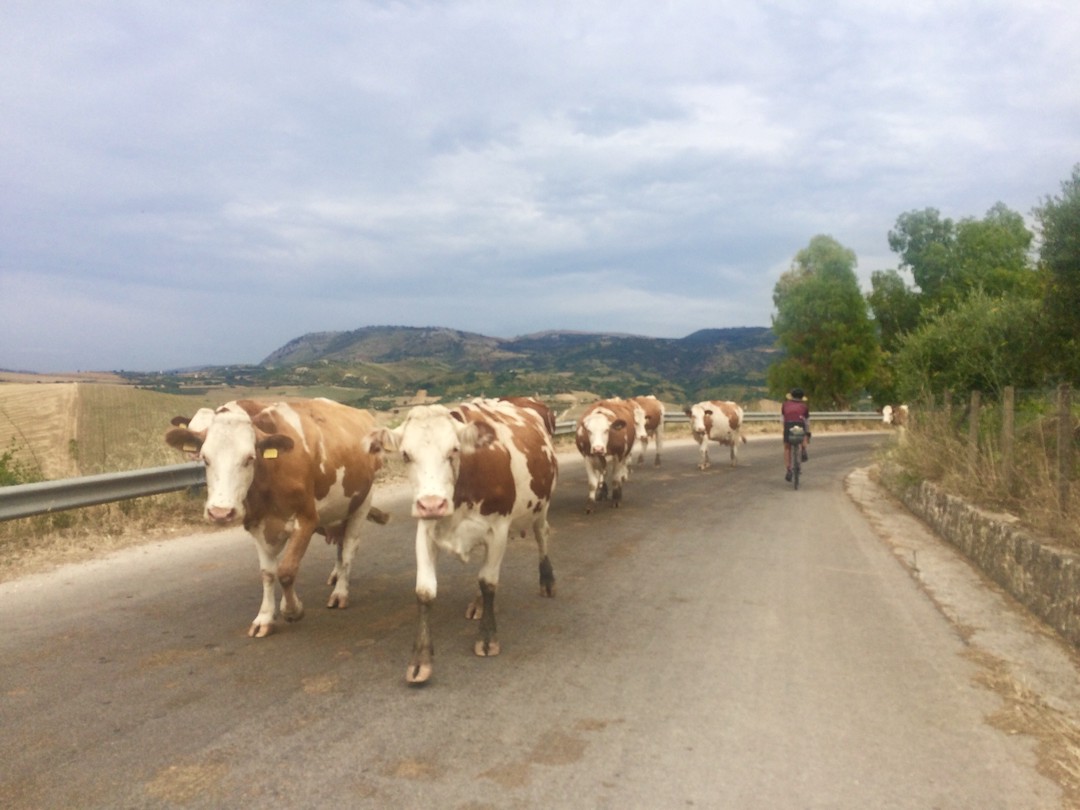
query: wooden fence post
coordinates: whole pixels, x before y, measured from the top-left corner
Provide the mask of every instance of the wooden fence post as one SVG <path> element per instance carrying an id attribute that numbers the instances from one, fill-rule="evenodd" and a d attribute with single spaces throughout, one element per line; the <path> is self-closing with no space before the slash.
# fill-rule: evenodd
<path id="1" fill-rule="evenodd" d="M 1014 471 L 1013 466 L 1013 455 L 1015 424 L 1015 388 L 1011 385 L 1004 388 L 1002 423 L 1001 450 L 1002 455 L 1001 462 L 1002 473 L 1005 490 L 1009 495 L 1013 494 Z"/>
<path id="2" fill-rule="evenodd" d="M 980 416 L 980 402 L 981 396 L 980 392 L 976 390 L 971 392 L 969 416 L 968 447 L 968 455 L 969 465 L 973 472 L 977 469 L 978 455 L 979 422 Z"/>
<path id="3" fill-rule="evenodd" d="M 1058 431 L 1057 442 L 1058 464 L 1058 492 L 1059 508 L 1062 514 L 1066 514 L 1069 509 L 1069 499 L 1070 479 L 1072 464 L 1072 424 L 1070 386 L 1066 383 L 1061 383 L 1058 389 Z"/>

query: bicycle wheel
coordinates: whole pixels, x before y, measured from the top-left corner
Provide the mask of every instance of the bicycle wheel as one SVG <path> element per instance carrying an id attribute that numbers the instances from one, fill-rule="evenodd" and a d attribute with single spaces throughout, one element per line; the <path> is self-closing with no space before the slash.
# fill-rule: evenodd
<path id="1" fill-rule="evenodd" d="M 798 490 L 799 486 L 801 465 L 800 456 L 800 448 L 793 445 L 792 448 L 792 455 L 793 489 Z"/>

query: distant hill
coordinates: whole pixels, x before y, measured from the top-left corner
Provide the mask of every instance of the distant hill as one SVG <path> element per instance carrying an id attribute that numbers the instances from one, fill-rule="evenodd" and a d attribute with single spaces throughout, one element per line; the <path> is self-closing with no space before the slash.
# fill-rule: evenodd
<path id="1" fill-rule="evenodd" d="M 440 327 L 369 326 L 346 332 L 317 332 L 297 337 L 270 354 L 259 364 L 269 371 L 324 364 L 352 366 L 422 363 L 452 372 L 488 372 L 492 374 L 532 374 L 592 376 L 598 379 L 640 379 L 655 387 L 662 383 L 689 393 L 734 387 L 745 390 L 764 387 L 765 370 L 777 355 L 774 335 L 768 326 L 700 330 L 680 339 L 656 338 L 624 334 L 551 331 L 504 339 Z"/>

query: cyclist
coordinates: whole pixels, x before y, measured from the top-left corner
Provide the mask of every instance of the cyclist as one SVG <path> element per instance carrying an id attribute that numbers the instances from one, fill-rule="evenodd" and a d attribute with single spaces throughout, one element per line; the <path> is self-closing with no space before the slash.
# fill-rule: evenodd
<path id="1" fill-rule="evenodd" d="M 808 458 L 807 447 L 810 435 L 809 417 L 810 413 L 809 408 L 804 392 L 801 388 L 795 387 L 787 394 L 785 402 L 781 405 L 781 414 L 783 422 L 784 454 L 786 470 L 785 480 L 789 482 L 792 480 L 792 447 L 788 442 L 789 429 L 794 425 L 801 425 L 805 431 L 805 436 L 801 445 L 801 460 L 805 462 Z"/>

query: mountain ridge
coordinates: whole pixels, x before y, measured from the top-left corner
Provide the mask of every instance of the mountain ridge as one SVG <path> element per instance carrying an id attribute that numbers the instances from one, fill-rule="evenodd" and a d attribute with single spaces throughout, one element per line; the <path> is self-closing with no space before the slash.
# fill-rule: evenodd
<path id="1" fill-rule="evenodd" d="M 657 338 L 621 333 L 548 330 L 510 338 L 498 338 L 448 327 L 366 326 L 354 330 L 309 333 L 294 338 L 267 356 L 260 365 L 271 370 L 330 363 L 343 365 L 390 364 L 421 361 L 435 364 L 451 372 L 531 373 L 596 373 L 599 377 L 617 369 L 618 373 L 653 380 L 665 380 L 689 390 L 736 382 L 758 387 L 764 383 L 765 371 L 779 353 L 770 327 L 735 327 L 698 330 L 682 338 Z"/>

